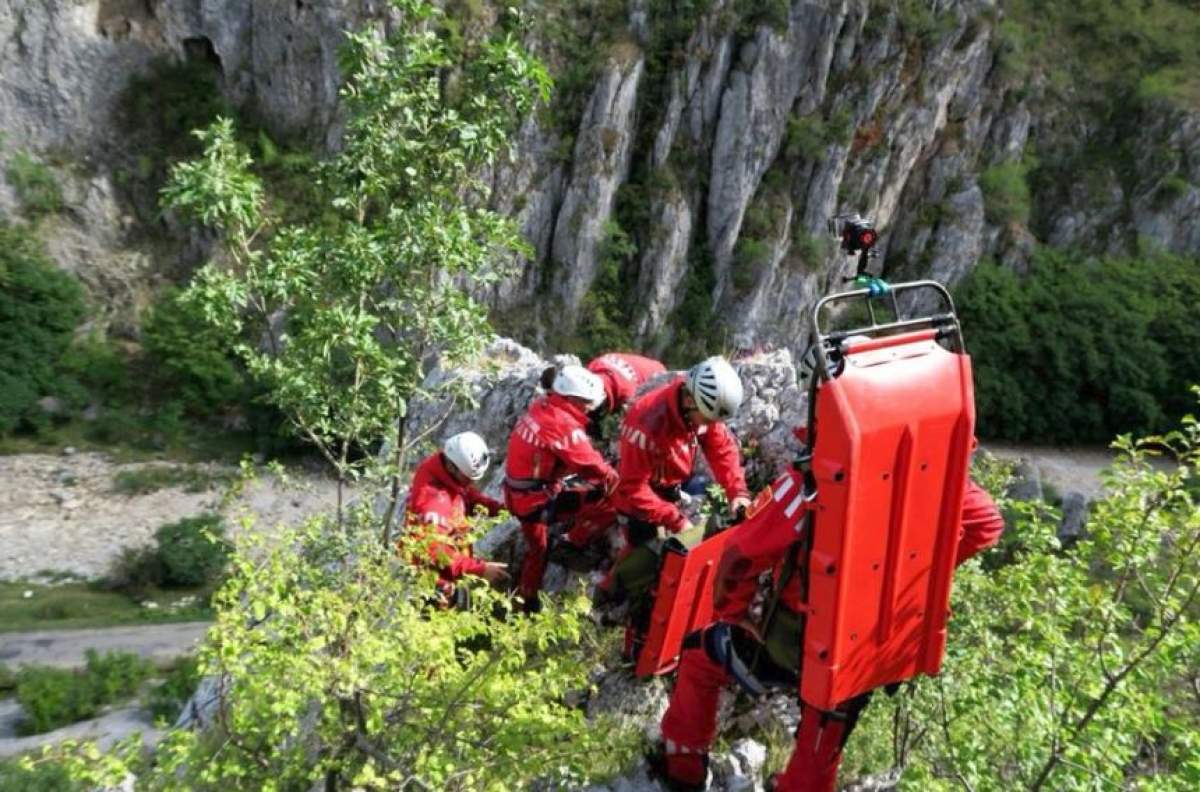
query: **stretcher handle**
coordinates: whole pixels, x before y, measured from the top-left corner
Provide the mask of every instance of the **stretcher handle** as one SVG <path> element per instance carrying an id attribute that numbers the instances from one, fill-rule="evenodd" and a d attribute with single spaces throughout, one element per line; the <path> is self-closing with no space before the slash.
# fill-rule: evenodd
<path id="1" fill-rule="evenodd" d="M 952 297 L 946 288 L 940 283 L 930 280 L 917 281 L 893 284 L 889 284 L 888 291 L 882 294 L 872 293 L 870 289 L 860 289 L 829 295 L 821 299 L 813 309 L 812 324 L 814 339 L 829 337 L 837 334 L 823 332 L 820 323 L 820 316 L 823 309 L 835 303 L 865 299 L 872 318 L 872 324 L 837 333 L 846 336 L 856 334 L 872 334 L 901 328 L 927 322 L 938 317 L 947 317 L 954 318 L 956 314 Z M 946 310 L 940 314 L 887 323 L 880 323 L 874 320 L 874 299 L 890 299 L 894 313 L 898 318 L 901 313 L 896 295 L 902 292 L 910 292 L 931 289 L 944 301 Z"/>
<path id="2" fill-rule="evenodd" d="M 888 291 L 882 294 L 865 289 L 853 290 L 823 297 L 814 307 L 811 320 L 816 361 L 813 384 L 830 379 L 829 353 L 849 337 L 862 334 L 873 340 L 907 336 L 912 331 L 927 329 L 934 331 L 933 339 L 949 341 L 952 351 L 959 353 L 966 352 L 951 295 L 945 287 L 935 281 L 924 280 L 890 285 Z M 873 300 L 889 298 L 896 316 L 901 315 L 897 297 L 898 293 L 932 289 L 944 302 L 949 311 L 924 316 L 881 323 L 876 320 Z M 865 299 L 871 319 L 871 324 L 846 330 L 823 332 L 821 325 L 821 311 L 834 303 Z M 894 340 L 893 344 L 907 342 Z M 860 352 L 863 345 L 856 345 Z"/>

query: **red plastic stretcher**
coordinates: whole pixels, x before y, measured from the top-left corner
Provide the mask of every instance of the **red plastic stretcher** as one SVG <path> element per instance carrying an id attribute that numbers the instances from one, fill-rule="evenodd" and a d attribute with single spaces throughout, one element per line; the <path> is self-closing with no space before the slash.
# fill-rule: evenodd
<path id="1" fill-rule="evenodd" d="M 637 676 L 657 675 L 671 672 L 678 665 L 684 636 L 711 623 L 713 619 L 713 602 L 712 589 L 717 566 L 731 531 L 723 531 L 689 549 L 679 546 L 665 545 L 662 556 L 660 575 L 646 640 L 638 655 L 635 671 Z"/>
<path id="2" fill-rule="evenodd" d="M 806 509 L 809 530 L 799 560 L 807 570 L 800 694 L 805 702 L 824 710 L 880 686 L 939 671 L 944 653 L 949 599 L 974 427 L 972 372 L 949 295 L 936 282 L 894 285 L 889 295 L 897 320 L 880 323 L 865 289 L 822 299 L 812 316 L 817 366 L 811 382 L 808 439 L 812 446 L 801 462 L 806 478 L 815 485 L 815 497 Z M 638 674 L 666 673 L 676 664 L 684 634 L 712 621 L 712 577 L 727 542 L 744 527 L 739 525 L 702 543 L 686 553 L 665 556 L 647 639 L 638 661 Z M 840 332 L 822 332 L 820 312 L 836 301 L 868 299 L 871 324 Z M 901 320 L 897 292 L 931 288 L 945 299 L 949 312 Z"/>

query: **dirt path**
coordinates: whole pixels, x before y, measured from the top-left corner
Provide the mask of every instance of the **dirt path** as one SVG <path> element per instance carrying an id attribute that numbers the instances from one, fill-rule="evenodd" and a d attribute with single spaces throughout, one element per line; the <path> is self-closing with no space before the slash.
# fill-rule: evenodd
<path id="1" fill-rule="evenodd" d="M 0 661 L 11 668 L 25 664 L 47 665 L 70 668 L 82 668 L 85 664 L 86 649 L 95 649 L 101 653 L 112 650 L 134 652 L 159 664 L 163 664 L 194 651 L 210 625 L 206 622 L 183 623 L 73 630 L 53 630 L 19 633 L 0 633 Z"/>

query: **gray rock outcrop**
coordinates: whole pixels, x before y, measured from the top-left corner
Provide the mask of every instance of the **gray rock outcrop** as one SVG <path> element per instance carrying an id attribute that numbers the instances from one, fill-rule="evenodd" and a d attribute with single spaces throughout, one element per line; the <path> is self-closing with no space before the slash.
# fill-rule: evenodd
<path id="1" fill-rule="evenodd" d="M 1075 491 L 1064 493 L 1062 498 L 1061 507 L 1062 516 L 1057 533 L 1058 540 L 1065 546 L 1073 544 L 1086 536 L 1086 525 L 1089 513 L 1090 501 L 1088 497 L 1082 493 Z"/>

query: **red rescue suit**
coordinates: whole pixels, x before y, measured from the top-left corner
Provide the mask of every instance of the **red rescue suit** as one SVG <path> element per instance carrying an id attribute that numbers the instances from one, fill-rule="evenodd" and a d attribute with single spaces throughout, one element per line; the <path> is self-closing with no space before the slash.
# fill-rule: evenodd
<path id="1" fill-rule="evenodd" d="M 562 479 L 570 474 L 578 475 L 590 485 L 607 493 L 615 486 L 617 474 L 592 445 L 586 431 L 588 417 L 583 410 L 561 395 L 552 393 L 535 401 L 514 427 L 509 439 L 503 492 L 509 511 L 520 520 L 527 551 L 519 583 L 519 592 L 528 601 L 538 594 L 546 565 L 547 523 L 567 513 L 575 514 L 574 525 L 567 538 L 582 545 L 586 539 L 611 523 L 615 516 L 607 498 L 585 502 L 584 498 L 564 499 Z"/>
<path id="2" fill-rule="evenodd" d="M 483 494 L 473 486 L 455 480 L 446 466 L 446 461 L 442 453 L 437 452 L 425 459 L 416 469 L 406 507 L 406 524 L 413 530 L 431 532 L 428 551 L 431 562 L 439 571 L 439 588 L 445 595 L 453 591 L 454 583 L 464 575 L 482 575 L 486 563 L 473 557 L 471 546 L 467 538 L 470 526 L 467 518 L 478 508 L 485 510 L 489 516 L 495 516 L 504 508 L 500 502 Z"/>
<path id="3" fill-rule="evenodd" d="M 680 378 L 644 395 L 627 412 L 620 430 L 618 484 L 612 500 L 618 512 L 632 519 L 655 526 L 660 525 L 673 533 L 680 532 L 688 519 L 669 498 L 672 491 L 692 476 L 697 448 L 701 448 L 716 480 L 730 500 L 748 495 L 737 441 L 723 423 L 710 423 L 694 429 L 687 424 L 680 410 L 684 379 Z"/>
<path id="4" fill-rule="evenodd" d="M 611 413 L 616 413 L 632 400 L 637 390 L 650 379 L 667 371 L 662 363 L 647 357 L 625 353 L 607 353 L 590 361 L 586 368 L 601 378 L 607 395 L 607 410 Z"/>
<path id="5" fill-rule="evenodd" d="M 709 657 L 703 647 L 684 649 L 669 707 L 662 721 L 666 771 L 672 778 L 686 784 L 703 785 L 708 748 L 716 734 L 719 691 L 731 680 L 723 668 Z M 726 547 L 714 588 L 714 621 L 743 624 L 758 587 L 757 576 L 774 566 L 777 576 L 797 535 L 791 525 L 765 521 L 762 529 L 739 537 L 739 541 Z M 793 754 L 785 771 L 776 778 L 776 790 L 834 791 L 843 746 L 870 694 L 846 702 L 838 713 L 824 713 L 801 702 L 801 718 Z M 1004 528 L 1003 518 L 988 493 L 968 478 L 962 513 L 962 530 L 956 558 L 958 564 L 998 542 Z M 801 612 L 801 575 L 792 574 L 780 595 L 781 606 Z M 797 492 L 803 485 L 799 475 L 791 472 Z"/>

